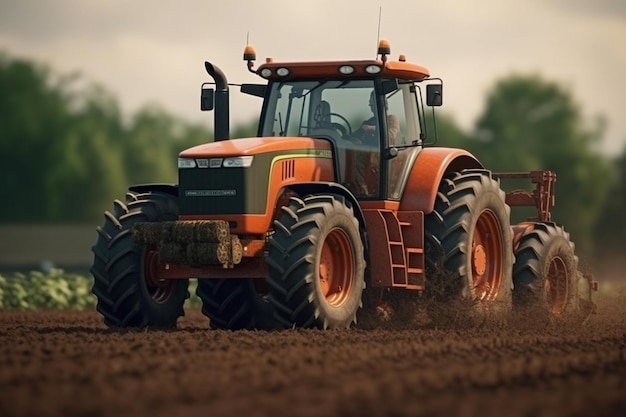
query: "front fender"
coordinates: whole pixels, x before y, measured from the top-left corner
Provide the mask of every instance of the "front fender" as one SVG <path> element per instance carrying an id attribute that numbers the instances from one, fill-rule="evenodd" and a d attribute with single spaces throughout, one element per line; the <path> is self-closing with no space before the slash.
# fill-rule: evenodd
<path id="1" fill-rule="evenodd" d="M 129 187 L 129 191 L 142 194 L 142 193 L 155 192 L 168 194 L 178 198 L 178 184 L 164 183 L 149 183 L 145 184 L 141 184 L 133 185 Z"/>
<path id="2" fill-rule="evenodd" d="M 347 188 L 340 184 L 332 182 L 313 182 L 309 183 L 292 184 L 288 187 L 293 190 L 301 196 L 305 196 L 309 194 L 321 194 L 325 193 L 342 195 L 349 201 L 350 201 L 353 207 L 355 215 L 362 224 L 364 224 L 364 217 L 359 203 L 356 198 Z"/>

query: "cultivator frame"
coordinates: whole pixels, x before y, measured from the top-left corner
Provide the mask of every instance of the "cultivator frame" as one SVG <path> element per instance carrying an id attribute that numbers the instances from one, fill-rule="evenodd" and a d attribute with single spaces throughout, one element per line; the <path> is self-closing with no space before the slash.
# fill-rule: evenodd
<path id="1" fill-rule="evenodd" d="M 529 179 L 535 186 L 534 190 L 518 189 L 506 193 L 506 203 L 512 207 L 536 207 L 537 215 L 529 218 L 524 222 L 513 225 L 513 249 L 517 249 L 521 237 L 536 227 L 536 222 L 547 223 L 552 221 L 551 209 L 555 206 L 555 185 L 557 177 L 556 173 L 552 171 L 529 171 L 525 172 L 503 172 L 493 173 L 494 178 L 505 180 Z M 579 271 L 579 279 L 588 284 L 584 289 L 584 294 L 579 291 L 579 300 L 581 313 L 585 315 L 595 314 L 597 307 L 592 299 L 593 293 L 598 291 L 599 285 L 592 273 Z"/>
<path id="2" fill-rule="evenodd" d="M 530 171 L 526 172 L 507 172 L 493 173 L 493 177 L 501 179 L 530 179 L 535 186 L 534 190 L 530 191 L 523 189 L 514 190 L 506 194 L 506 203 L 510 206 L 534 206 L 537 210 L 537 216 L 527 220 L 532 221 L 537 221 L 544 222 L 551 221 L 551 209 L 555 203 L 554 185 L 556 181 L 556 173 L 552 171 Z"/>

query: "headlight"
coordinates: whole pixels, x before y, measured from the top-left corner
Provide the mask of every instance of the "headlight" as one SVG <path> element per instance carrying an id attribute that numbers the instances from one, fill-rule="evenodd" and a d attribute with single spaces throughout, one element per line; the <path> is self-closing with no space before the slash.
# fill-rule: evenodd
<path id="1" fill-rule="evenodd" d="M 290 72 L 289 69 L 288 69 L 284 67 L 281 67 L 277 69 L 276 72 L 277 75 L 283 77 L 289 75 Z"/>
<path id="2" fill-rule="evenodd" d="M 241 156 L 237 157 L 233 157 L 225 158 L 223 162 L 223 168 L 233 168 L 250 167 L 253 160 L 253 156 Z"/>
<path id="3" fill-rule="evenodd" d="M 376 74 L 381 72 L 382 70 L 382 68 L 380 66 L 376 65 L 368 65 L 365 69 L 366 72 L 370 74 Z"/>
<path id="4" fill-rule="evenodd" d="M 178 158 L 178 167 L 179 169 L 184 168 L 194 168 L 196 167 L 196 163 L 194 159 L 190 158 Z"/>
<path id="5" fill-rule="evenodd" d="M 339 67 L 339 71 L 341 74 L 348 75 L 353 73 L 355 69 L 354 68 L 354 67 L 348 65 L 344 65 Z"/>

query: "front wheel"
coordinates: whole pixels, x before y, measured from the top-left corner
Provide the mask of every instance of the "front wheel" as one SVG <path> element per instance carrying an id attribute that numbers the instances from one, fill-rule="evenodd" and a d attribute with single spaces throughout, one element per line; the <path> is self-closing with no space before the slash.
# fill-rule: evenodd
<path id="1" fill-rule="evenodd" d="M 349 202 L 343 197 L 336 195 L 314 195 L 303 199 L 292 197 L 279 219 L 274 224 L 275 232 L 270 241 L 268 260 L 269 269 L 268 282 L 270 288 L 269 301 L 273 305 L 277 319 L 287 328 L 296 327 L 328 329 L 349 328 L 357 319 L 357 312 L 362 305 L 362 294 L 365 287 L 364 274 L 365 267 L 364 248 L 357 219 Z"/>
<path id="2" fill-rule="evenodd" d="M 176 197 L 161 193 L 146 193 L 144 194 L 128 194 L 126 204 L 116 199 L 112 212 L 106 211 L 104 226 L 98 228 L 98 239 L 93 247 L 94 261 L 90 271 L 94 277 L 92 291 L 97 298 L 97 309 L 104 317 L 105 325 L 116 327 L 134 327 L 171 328 L 176 326 L 177 319 L 184 315 L 183 304 L 189 296 L 187 279 L 175 280 L 159 280 L 157 270 L 159 261 L 157 248 L 135 242 L 131 235 L 132 226 L 139 222 L 156 222 L 178 219 L 178 207 Z"/>
<path id="3" fill-rule="evenodd" d="M 202 311 L 210 320 L 210 328 L 217 329 L 239 330 L 246 329 L 268 330 L 277 327 L 273 319 L 273 311 L 268 301 L 256 287 L 254 280 L 241 278 L 234 278 L 230 279 L 198 279 L 197 295 L 202 301 Z"/>

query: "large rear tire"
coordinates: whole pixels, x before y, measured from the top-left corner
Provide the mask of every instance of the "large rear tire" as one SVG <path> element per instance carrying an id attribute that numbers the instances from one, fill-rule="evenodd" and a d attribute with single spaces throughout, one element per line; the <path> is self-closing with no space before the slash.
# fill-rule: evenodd
<path id="1" fill-rule="evenodd" d="M 115 199 L 113 210 L 105 212 L 105 221 L 102 227 L 98 227 L 98 239 L 92 249 L 94 260 L 90 271 L 94 277 L 92 291 L 97 298 L 97 311 L 103 315 L 105 324 L 112 327 L 161 328 L 171 328 L 176 326 L 177 319 L 184 315 L 183 304 L 189 296 L 187 279 L 175 280 L 159 280 L 155 271 L 159 261 L 157 249 L 136 243 L 131 236 L 131 229 L 134 224 L 140 222 L 157 222 L 178 219 L 177 197 L 161 193 L 149 193 L 141 194 L 129 193 L 125 203 Z"/>
<path id="2" fill-rule="evenodd" d="M 578 269 L 578 259 L 574 251 L 574 245 L 564 228 L 554 223 L 535 223 L 522 234 L 515 252 L 516 259 L 513 271 L 514 289 L 514 303 L 516 310 L 524 312 L 525 317 L 531 316 L 534 322 L 559 322 L 566 321 L 575 322 L 579 319 L 578 287 L 580 276 Z"/>
<path id="3" fill-rule="evenodd" d="M 512 276 L 513 254 L 510 221 L 510 209 L 505 203 L 505 194 L 488 170 L 466 170 L 448 175 L 441 182 L 436 199 L 434 211 L 425 217 L 425 245 L 427 274 L 426 291 L 430 318 L 436 325 L 449 326 L 477 325 L 487 322 L 493 323 L 506 321 L 512 308 Z"/>
<path id="4" fill-rule="evenodd" d="M 210 320 L 210 327 L 214 329 L 242 330 L 247 329 L 269 330 L 277 327 L 273 315 L 273 310 L 266 298 L 259 294 L 254 281 L 250 279 L 234 278 L 232 279 L 202 279 L 198 281 L 197 294 L 202 301 L 202 311 Z"/>
<path id="5" fill-rule="evenodd" d="M 364 276 L 365 264 L 363 243 L 360 236 L 359 223 L 354 214 L 352 206 L 344 197 L 336 195 L 314 195 L 303 199 L 292 197 L 279 219 L 274 224 L 274 233 L 270 241 L 268 260 L 269 269 L 268 282 L 270 289 L 269 299 L 274 308 L 276 317 L 282 325 L 288 328 L 296 327 L 328 329 L 339 329 L 348 328 L 357 321 L 357 312 L 362 306 L 362 296 L 365 285 Z"/>

